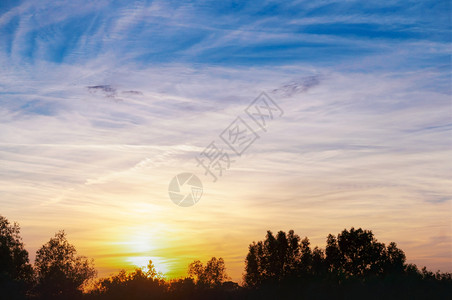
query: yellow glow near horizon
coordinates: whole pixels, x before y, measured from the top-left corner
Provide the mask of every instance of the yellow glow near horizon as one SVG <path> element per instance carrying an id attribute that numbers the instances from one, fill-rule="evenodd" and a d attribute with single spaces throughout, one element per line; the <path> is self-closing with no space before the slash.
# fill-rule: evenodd
<path id="1" fill-rule="evenodd" d="M 133 252 L 141 253 L 150 251 L 154 249 L 155 248 L 152 243 L 150 239 L 145 237 L 142 235 L 138 235 L 138 236 L 133 238 L 133 240 L 126 242 L 130 247 Z"/>
<path id="2" fill-rule="evenodd" d="M 171 272 L 170 271 L 170 268 L 169 263 L 165 261 L 165 259 L 160 258 L 156 257 L 144 256 L 135 256 L 131 257 L 128 257 L 126 261 L 132 264 L 138 268 L 140 268 L 145 272 L 149 271 L 148 266 L 150 260 L 151 260 L 157 272 L 164 276 L 165 277 L 167 277 L 167 273 Z"/>
<path id="3" fill-rule="evenodd" d="M 204 263 L 214 256 L 225 260 L 228 275 L 236 282 L 241 281 L 249 243 L 265 239 L 266 231 L 293 230 L 302 237 L 308 237 L 313 246 L 325 247 L 326 236 L 352 227 L 372 230 L 379 241 L 386 243 L 393 241 L 406 253 L 409 262 L 433 270 L 452 271 L 450 251 L 452 238 L 450 218 L 452 210 L 451 188 L 446 161 L 450 160 L 446 145 L 445 131 L 419 130 L 419 138 L 404 133 L 421 127 L 425 116 L 442 116 L 448 111 L 442 108 L 420 106 L 417 114 L 411 109 L 393 119 L 371 113 L 362 115 L 362 99 L 380 99 L 384 105 L 396 93 L 399 100 L 405 95 L 408 103 L 413 97 L 409 81 L 365 74 L 333 74 L 323 88 L 312 94 L 303 94 L 303 101 L 281 100 L 287 111 L 256 144 L 253 151 L 237 160 L 218 182 L 214 182 L 194 160 L 194 156 L 202 151 L 232 120 L 240 107 L 228 109 L 224 114 L 200 114 L 199 122 L 188 122 L 177 109 L 174 118 L 153 119 L 145 108 L 132 101 L 126 105 L 97 104 L 92 115 L 82 116 L 68 128 L 67 115 L 58 118 L 44 117 L 11 119 L 1 152 L 4 174 L 11 172 L 19 176 L 6 176 L 2 186 L 5 198 L 1 203 L 1 214 L 21 225 L 25 244 L 31 256 L 60 229 L 66 229 L 69 241 L 77 247 L 78 253 L 94 259 L 99 278 L 117 274 L 122 268 L 129 272 L 138 267 L 146 268 L 151 258 L 157 270 L 170 278 L 186 276 L 188 264 L 199 259 Z M 168 186 L 171 179 L 182 171 L 197 172 L 203 183 L 203 197 L 194 207 L 179 207 L 169 199 Z M 137 115 L 138 125 L 97 128 L 99 118 L 111 118 L 111 124 L 118 124 L 117 115 Z M 446 94 L 420 94 L 415 103 L 424 103 L 423 99 L 436 99 L 447 104 Z M 143 93 L 151 97 L 154 93 L 147 84 L 142 86 Z M 150 109 L 165 98 L 149 100 Z M 36 136 L 35 128 L 48 130 Z M 139 73 L 139 78 L 144 78 L 153 72 Z M 23 137 L 26 128 L 30 128 L 30 136 Z M 301 120 L 300 113 L 305 113 L 306 119 Z M 80 133 L 74 143 L 74 132 Z"/>
<path id="4" fill-rule="evenodd" d="M 170 263 L 164 258 L 150 254 L 155 252 L 155 250 L 165 246 L 165 241 L 157 238 L 152 229 L 145 227 L 141 227 L 133 229 L 133 234 L 127 237 L 124 242 L 117 242 L 116 244 L 121 246 L 117 249 L 121 252 L 121 260 L 123 263 L 130 264 L 135 268 L 141 268 L 144 272 L 148 272 L 148 265 L 150 260 L 151 260 L 157 272 L 163 276 L 168 278 L 168 274 L 172 271 Z"/>

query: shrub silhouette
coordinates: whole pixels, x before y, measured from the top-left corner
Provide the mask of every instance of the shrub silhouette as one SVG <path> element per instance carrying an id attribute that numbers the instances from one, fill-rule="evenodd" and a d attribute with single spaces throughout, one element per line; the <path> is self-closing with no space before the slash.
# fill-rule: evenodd
<path id="1" fill-rule="evenodd" d="M 101 279 L 96 283 L 95 288 L 91 293 L 90 296 L 96 299 L 148 299 L 151 294 L 154 299 L 163 299 L 168 289 L 168 285 L 155 270 L 153 263 L 150 260 L 148 267 L 148 271 L 144 272 L 141 268 L 137 269 L 133 272 L 129 273 L 123 270 L 116 275 L 107 278 Z"/>

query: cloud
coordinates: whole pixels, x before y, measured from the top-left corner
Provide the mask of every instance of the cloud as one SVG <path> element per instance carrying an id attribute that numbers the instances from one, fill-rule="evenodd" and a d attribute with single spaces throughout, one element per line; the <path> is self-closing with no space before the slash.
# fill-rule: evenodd
<path id="1" fill-rule="evenodd" d="M 143 94 L 142 92 L 138 91 L 131 90 L 129 91 L 122 91 L 121 93 L 125 94 L 138 95 L 142 96 Z"/>
<path id="2" fill-rule="evenodd" d="M 363 9 L 356 9 L 355 2 L 324 2 L 313 4 L 302 1 L 282 3 L 253 4 L 249 3 L 236 6 L 225 2 L 221 10 L 214 6 L 197 3 L 184 4 L 170 3 L 163 1 L 144 1 L 125 6 L 109 4 L 106 0 L 81 6 L 68 3 L 56 5 L 51 1 L 44 1 L 38 6 L 28 1 L 1 14 L 2 34 L 2 50 L 18 64 L 22 60 L 30 62 L 44 60 L 56 62 L 82 63 L 100 55 L 109 54 L 119 63 L 186 63 L 254 65 L 317 62 L 334 62 L 340 60 L 348 60 L 380 54 L 394 56 L 395 51 L 410 48 L 409 55 L 397 55 L 398 65 L 418 65 L 422 63 L 419 59 L 427 53 L 439 63 L 447 63 L 444 57 L 448 52 L 448 35 L 444 3 L 427 2 L 410 5 L 399 5 L 392 3 L 367 2 Z M 442 48 L 441 53 L 432 52 L 433 48 Z M 424 46 L 413 46 L 420 43 Z"/>
<path id="3" fill-rule="evenodd" d="M 69 4 L 56 6 L 50 1 L 37 5 L 27 1 L 0 14 L 0 102 L 0 189 L 2 211 L 8 218 L 21 222 L 26 241 L 32 252 L 60 227 L 68 228 L 86 255 L 97 257 L 102 273 L 122 264 L 105 258 L 132 229 L 153 232 L 155 256 L 183 257 L 178 262 L 181 273 L 190 259 L 209 255 L 224 256 L 235 279 L 240 278 L 247 243 L 262 238 L 266 230 L 292 229 L 312 238 L 313 244 L 323 246 L 325 235 L 353 225 L 373 229 L 384 242 L 394 240 L 415 260 L 448 271 L 443 256 L 450 246 L 450 184 L 448 167 L 450 143 L 450 63 L 448 59 L 449 43 L 443 36 L 444 24 L 418 11 L 436 12 L 442 5 L 426 9 L 427 4 L 399 5 L 394 13 L 377 2 L 364 5 L 373 13 L 352 9 L 349 3 L 334 1 L 310 2 L 302 1 L 279 4 L 245 3 L 235 6 L 225 2 L 219 7 L 195 3 L 181 5 L 162 1 L 144 2 L 129 6 L 117 6 L 101 1 L 86 6 Z M 268 129 L 230 169 L 214 184 L 196 164 L 195 157 L 239 115 L 252 125 L 243 110 L 264 90 L 284 109 L 284 116 L 271 122 Z M 180 211 L 167 196 L 168 182 L 180 172 L 194 172 L 203 180 L 205 195 L 195 207 Z M 432 249 L 428 240 L 446 236 L 444 244 Z M 122 256 L 139 252 L 128 247 L 114 250 Z M 397 36 L 399 30 L 407 31 L 410 38 Z M 342 24 L 332 35 L 330 28 Z M 375 31 L 382 31 L 377 37 L 369 36 Z M 361 22 L 367 29 L 359 32 Z"/>
<path id="4" fill-rule="evenodd" d="M 123 100 L 117 97 L 117 90 L 111 86 L 109 85 L 97 85 L 93 86 L 87 86 L 88 91 L 91 93 L 96 94 L 96 92 L 101 91 L 105 98 L 111 99 L 112 100 L 116 102 L 120 102 L 123 101 Z"/>
<path id="5" fill-rule="evenodd" d="M 319 76 L 308 76 L 299 81 L 295 81 L 287 83 L 282 86 L 278 88 L 273 90 L 272 93 L 277 94 L 279 94 L 286 97 L 290 97 L 296 94 L 306 92 L 313 87 L 317 86 L 320 82 L 320 80 Z"/>

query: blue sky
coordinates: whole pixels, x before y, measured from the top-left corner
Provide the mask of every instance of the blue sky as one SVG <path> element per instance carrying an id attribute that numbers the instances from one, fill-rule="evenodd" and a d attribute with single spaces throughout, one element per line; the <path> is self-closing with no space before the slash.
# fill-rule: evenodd
<path id="1" fill-rule="evenodd" d="M 192 1 L 188 2 L 172 1 L 135 1 L 125 6 L 113 1 L 63 2 L 46 1 L 30 2 L 3 1 L 0 10 L 2 14 L 1 48 L 3 53 L 14 60 L 31 63 L 41 60 L 58 63 L 82 63 L 106 53 L 114 55 L 118 63 L 136 63 L 143 64 L 176 63 L 230 65 L 272 65 L 306 63 L 324 64 L 341 64 L 360 57 L 396 55 L 397 63 L 393 62 L 384 67 L 417 67 L 434 66 L 438 68 L 449 63 L 449 56 L 441 46 L 450 41 L 450 1 L 444 1 L 296 1 Z"/>
<path id="2" fill-rule="evenodd" d="M 396 241 L 414 263 L 452 272 L 450 152 L 451 108 L 451 1 L 324 1 L 137 1 L 128 3 L 119 1 L 1 1 L 0 12 L 0 213 L 21 223 L 25 241 L 32 253 L 57 230 L 64 227 L 83 254 L 94 257 L 102 275 L 128 264 L 135 265 L 152 256 L 162 270 L 181 275 L 191 259 L 222 255 L 234 279 L 240 279 L 248 243 L 262 238 L 266 230 L 293 230 L 312 239 L 313 245 L 323 246 L 326 235 L 352 226 L 372 229 L 383 242 Z M 217 183 L 211 183 L 195 165 L 194 158 L 232 122 L 264 90 L 284 109 L 284 116 L 275 123 Z M 180 209 L 169 200 L 167 190 L 170 179 L 180 172 L 197 172 L 205 186 L 205 195 L 195 207 Z"/>

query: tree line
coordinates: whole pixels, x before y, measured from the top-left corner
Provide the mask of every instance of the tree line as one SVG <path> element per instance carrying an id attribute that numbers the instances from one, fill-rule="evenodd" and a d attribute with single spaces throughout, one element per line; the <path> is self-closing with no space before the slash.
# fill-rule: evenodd
<path id="1" fill-rule="evenodd" d="M 360 299 L 446 299 L 452 295 L 452 277 L 451 273 L 431 272 L 424 267 L 420 271 L 415 264 L 407 264 L 404 252 L 393 242 L 387 245 L 377 241 L 371 230 L 355 229 L 345 229 L 337 235 L 328 234 L 325 249 L 312 248 L 308 238 L 301 239 L 292 229 L 288 233 L 280 231 L 275 235 L 268 230 L 264 240 L 251 243 L 246 257 L 242 285 L 232 282 L 227 274 L 224 259 L 213 257 L 205 263 L 197 260 L 189 264 L 186 277 L 168 280 L 158 273 L 151 261 L 146 269 L 139 268 L 132 272 L 121 271 L 117 274 L 104 278 L 96 279 L 96 271 L 92 260 L 78 254 L 74 246 L 70 244 L 64 231 L 58 232 L 36 252 L 35 263 L 31 264 L 20 234 L 20 226 L 16 223 L 11 224 L 6 218 L 0 216 L 0 299 L 90 299 L 94 300 L 111 299 Z"/>

